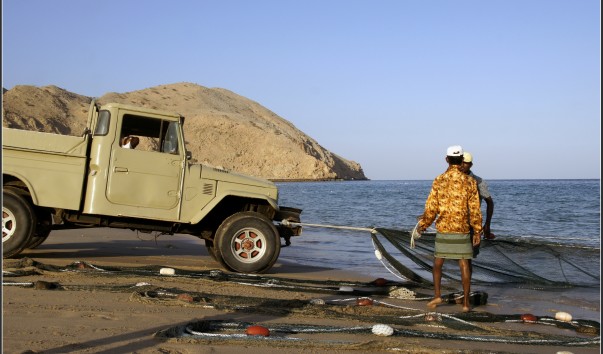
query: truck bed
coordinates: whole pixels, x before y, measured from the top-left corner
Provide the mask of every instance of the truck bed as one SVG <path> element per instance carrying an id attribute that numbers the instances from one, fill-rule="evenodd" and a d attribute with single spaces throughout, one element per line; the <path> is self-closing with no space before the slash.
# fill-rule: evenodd
<path id="1" fill-rule="evenodd" d="M 17 149 L 36 150 L 46 153 L 54 153 L 75 156 L 86 157 L 86 149 L 85 138 L 81 137 L 41 132 L 32 131 L 17 129 L 3 127 L 3 148 L 8 147 Z"/>
<path id="2" fill-rule="evenodd" d="M 85 177 L 87 160 L 87 137 L 80 137 L 39 132 L 8 128 L 3 128 L 3 174 L 17 177 L 24 181 L 30 191 L 34 204 L 41 206 L 55 207 L 74 210 L 79 210 Z"/>

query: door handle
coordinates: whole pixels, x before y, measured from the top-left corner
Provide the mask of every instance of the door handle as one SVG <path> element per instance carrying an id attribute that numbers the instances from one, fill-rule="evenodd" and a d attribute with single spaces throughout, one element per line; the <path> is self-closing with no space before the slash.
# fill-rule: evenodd
<path id="1" fill-rule="evenodd" d="M 124 167 L 115 167 L 114 170 L 114 172 L 118 173 L 123 172 L 127 173 L 128 171 L 128 169 Z"/>

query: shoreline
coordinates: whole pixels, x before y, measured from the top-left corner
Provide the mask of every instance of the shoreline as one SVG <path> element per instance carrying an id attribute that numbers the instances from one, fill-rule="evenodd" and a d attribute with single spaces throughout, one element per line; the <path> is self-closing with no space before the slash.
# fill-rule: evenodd
<path id="1" fill-rule="evenodd" d="M 267 179 L 272 182 L 277 182 L 281 183 L 286 182 L 335 182 L 356 181 L 370 181 L 372 180 L 367 178 L 363 179 L 358 179 L 352 178 L 348 179 L 344 178 L 327 178 L 323 179 Z"/>
<path id="2" fill-rule="evenodd" d="M 307 266 L 279 260 L 269 272 L 236 282 L 194 278 L 160 276 L 156 274 L 128 274 L 124 271 L 100 275 L 91 269 L 63 272 L 34 269 L 38 273 L 14 278 L 4 277 L 4 282 L 55 282 L 64 288 L 55 291 L 3 285 L 4 353 L 123 352 L 152 353 L 162 352 L 235 353 L 257 347 L 264 353 L 293 352 L 335 353 L 352 352 L 388 353 L 398 347 L 408 352 L 438 353 L 444 351 L 470 350 L 476 353 L 497 351 L 519 353 L 547 353 L 565 350 L 577 353 L 600 353 L 600 343 L 585 346 L 531 345 L 512 343 L 485 343 L 463 340 L 462 335 L 516 337 L 525 332 L 538 336 L 592 340 L 598 336 L 581 334 L 567 328 L 537 324 L 488 322 L 482 323 L 469 320 L 479 331 L 458 328 L 457 320 L 450 323 L 447 317 L 462 319 L 461 305 L 451 304 L 438 306 L 437 313 L 444 318 L 444 322 L 426 323 L 422 316 L 429 312 L 424 300 L 399 299 L 372 293 L 368 296 L 376 302 L 373 306 L 357 306 L 356 302 L 363 294 L 323 290 L 349 282 L 363 291 L 376 290 L 366 285 L 376 280 L 370 276 L 345 270 Z M 124 270 L 158 266 L 206 274 L 220 268 L 207 253 L 203 243 L 190 236 L 180 235 L 158 238 L 125 230 L 102 229 L 54 231 L 47 241 L 37 249 L 25 252 L 14 259 L 3 261 L 3 270 L 10 269 L 26 258 L 48 266 L 65 267 L 76 262 L 84 262 L 101 267 L 119 267 Z M 473 291 L 484 291 L 489 295 L 487 304 L 474 307 L 472 316 L 533 314 L 545 318 L 554 317 L 556 311 L 568 311 L 575 319 L 600 320 L 600 308 L 596 289 L 586 294 L 578 289 L 556 292 L 509 288 L 477 288 Z M 203 338 L 163 338 L 156 335 L 198 321 L 225 321 L 240 323 L 253 323 L 270 327 L 302 325 L 346 327 L 353 326 L 368 326 L 369 330 L 359 333 L 331 333 L 291 334 L 287 336 L 301 338 L 299 342 L 292 342 L 276 335 L 270 340 L 259 341 L 248 338 L 223 340 Z M 205 303 L 180 301 L 143 298 L 133 285 L 144 283 L 173 291 L 181 291 L 204 298 Z M 380 337 L 370 333 L 370 326 L 388 320 L 404 336 Z M 252 286 L 251 279 L 272 279 L 272 287 Z M 421 338 L 421 332 L 460 337 L 449 339 Z M 320 298 L 328 302 L 326 307 L 310 307 L 309 301 Z M 298 288 L 277 287 L 280 278 L 285 286 L 290 279 Z M 251 308 L 233 308 L 233 301 L 240 301 Z M 408 288 L 422 294 L 431 294 L 433 290 Z M 405 313 L 409 320 L 400 319 Z"/>

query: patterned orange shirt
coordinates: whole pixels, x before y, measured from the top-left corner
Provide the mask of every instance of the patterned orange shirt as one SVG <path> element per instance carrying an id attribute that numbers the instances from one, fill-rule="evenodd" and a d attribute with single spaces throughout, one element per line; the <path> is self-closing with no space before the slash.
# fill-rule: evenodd
<path id="1" fill-rule="evenodd" d="M 420 220 L 418 229 L 421 233 L 426 229 L 436 220 L 436 228 L 438 233 L 456 233 L 467 234 L 470 230 L 471 225 L 476 235 L 480 235 L 482 231 L 482 218 L 479 195 L 475 179 L 464 173 L 460 170 L 460 166 L 456 165 L 450 165 L 445 173 L 438 176 L 434 181 L 429 195 L 425 204 L 425 210 Z"/>

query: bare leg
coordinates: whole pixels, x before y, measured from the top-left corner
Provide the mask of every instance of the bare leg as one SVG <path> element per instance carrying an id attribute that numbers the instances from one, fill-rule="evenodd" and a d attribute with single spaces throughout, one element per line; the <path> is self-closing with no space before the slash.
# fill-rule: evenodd
<path id="1" fill-rule="evenodd" d="M 429 307 L 434 308 L 443 302 L 441 296 L 441 289 L 442 267 L 444 262 L 444 258 L 439 258 L 435 257 L 434 260 L 433 274 L 434 292 L 434 299 L 430 301 L 427 305 Z"/>
<path id="2" fill-rule="evenodd" d="M 465 259 L 459 259 L 459 265 L 461 273 L 464 297 L 463 298 L 463 311 L 466 312 L 470 311 L 470 303 L 469 299 L 471 280 L 471 260 Z"/>

